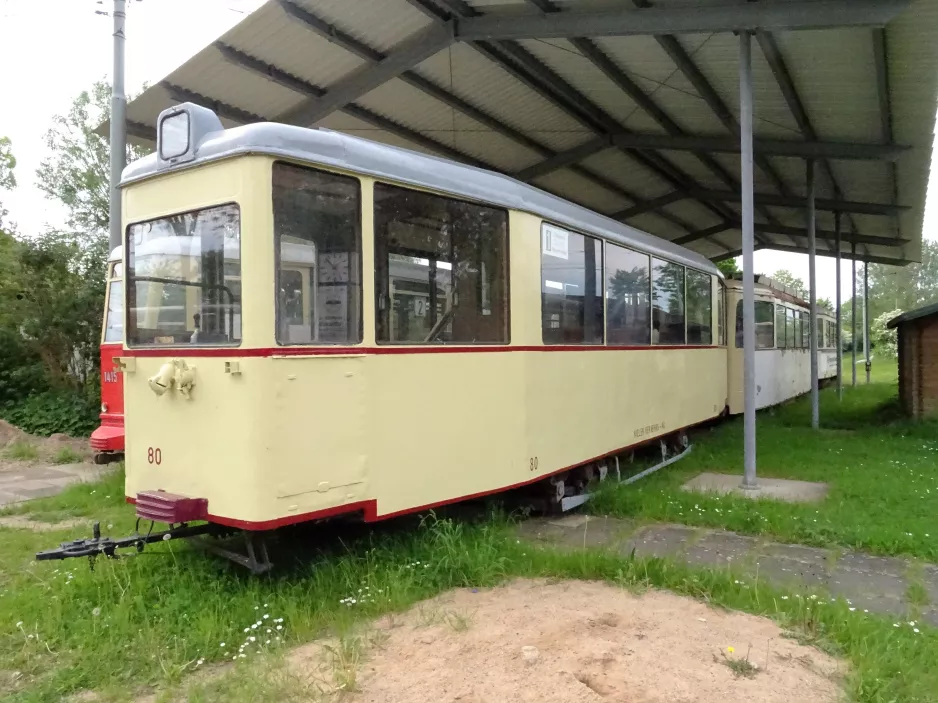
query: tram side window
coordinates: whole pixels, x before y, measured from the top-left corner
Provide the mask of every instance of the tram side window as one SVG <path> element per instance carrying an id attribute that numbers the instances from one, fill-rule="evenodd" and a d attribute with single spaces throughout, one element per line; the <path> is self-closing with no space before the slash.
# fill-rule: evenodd
<path id="1" fill-rule="evenodd" d="M 785 328 L 786 332 L 786 342 L 788 348 L 795 348 L 799 346 L 796 335 L 796 328 L 795 311 L 790 308 L 785 308 L 786 316 L 786 324 Z"/>
<path id="2" fill-rule="evenodd" d="M 375 210 L 374 215 L 376 300 L 376 338 L 378 342 L 411 344 L 430 343 L 507 343 L 509 339 L 508 220 L 507 211 L 451 198 L 380 183 L 374 185 Z"/>
<path id="3" fill-rule="evenodd" d="M 776 320 L 775 324 L 777 341 L 776 339 L 776 346 L 780 349 L 787 348 L 789 345 L 786 339 L 786 316 L 785 307 L 781 305 L 777 305 L 775 310 Z"/>
<path id="4" fill-rule="evenodd" d="M 545 344 L 603 344 L 603 274 L 602 241 L 573 232 L 544 222 L 541 229 L 541 287 L 542 309 L 542 339 Z"/>
<path id="5" fill-rule="evenodd" d="M 273 165 L 273 204 L 276 261 L 276 339 L 279 344 L 355 344 L 362 340 L 360 185 L 358 179 L 279 162 Z"/>
<path id="6" fill-rule="evenodd" d="M 624 345 L 650 345 L 650 260 L 649 256 L 612 244 L 606 244 L 606 292 L 607 308 L 606 331 L 608 343 Z"/>
<path id="7" fill-rule="evenodd" d="M 685 314 L 685 270 L 683 266 L 658 259 L 653 259 L 652 299 L 653 303 L 652 334 L 652 343 L 663 345 L 681 345 L 686 343 Z"/>
<path id="8" fill-rule="evenodd" d="M 712 343 L 712 294 L 711 275 L 688 269 L 686 273 L 687 327 L 687 344 L 708 345 Z"/>
<path id="9" fill-rule="evenodd" d="M 179 214 L 129 226 L 126 275 L 127 341 L 131 346 L 144 345 L 169 346 L 187 344 L 210 346 L 239 344 L 241 340 L 240 251 L 240 211 L 236 204 L 227 204 Z"/>
<path id="10" fill-rule="evenodd" d="M 124 302 L 123 288 L 123 284 L 121 280 L 112 280 L 109 284 L 107 307 L 105 322 L 104 342 L 119 342 L 123 340 Z"/>
<path id="11" fill-rule="evenodd" d="M 775 348 L 775 305 L 770 301 L 762 301 L 758 300 L 754 302 L 755 322 L 755 347 L 758 350 Z M 736 310 L 736 348 L 743 348 L 743 301 L 739 299 Z"/>

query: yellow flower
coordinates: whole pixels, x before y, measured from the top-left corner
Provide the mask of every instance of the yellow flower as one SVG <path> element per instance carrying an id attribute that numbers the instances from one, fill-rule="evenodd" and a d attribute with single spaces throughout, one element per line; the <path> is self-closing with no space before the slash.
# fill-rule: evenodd
<path id="1" fill-rule="evenodd" d="M 728 652 L 732 654 L 735 650 L 734 647 L 730 646 L 727 649 Z"/>

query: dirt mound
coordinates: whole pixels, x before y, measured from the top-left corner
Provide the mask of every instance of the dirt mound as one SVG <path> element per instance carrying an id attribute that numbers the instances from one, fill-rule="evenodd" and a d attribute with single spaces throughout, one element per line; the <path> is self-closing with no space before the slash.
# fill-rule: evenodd
<path id="1" fill-rule="evenodd" d="M 2 419 L 0 419 L 0 449 L 15 441 L 27 437 L 26 433 L 13 425 Z"/>
<path id="2" fill-rule="evenodd" d="M 358 691 L 344 699 L 364 703 L 398 703 L 422 701 L 470 703 L 509 702 L 724 703 L 728 701 L 758 701 L 766 703 L 823 702 L 840 700 L 839 679 L 845 670 L 842 664 L 817 650 L 783 638 L 780 628 L 770 620 L 740 613 L 717 611 L 689 598 L 656 591 L 638 597 L 625 590 L 597 582 L 516 581 L 504 587 L 474 591 L 464 589 L 444 594 L 380 625 L 369 639 L 373 643 L 352 677 L 342 661 L 323 666 L 323 655 L 337 651 L 318 642 L 296 650 L 290 660 L 291 668 L 322 684 L 324 674 L 333 688 L 339 679 Z"/>

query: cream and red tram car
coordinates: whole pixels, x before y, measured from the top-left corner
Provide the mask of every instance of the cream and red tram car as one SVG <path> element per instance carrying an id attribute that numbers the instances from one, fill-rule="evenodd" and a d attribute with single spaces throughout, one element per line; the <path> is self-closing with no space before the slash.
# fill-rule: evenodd
<path id="1" fill-rule="evenodd" d="M 810 329 L 810 305 L 787 288 L 767 277 L 758 276 L 755 285 L 755 337 L 756 347 L 755 362 L 756 408 L 760 409 L 779 404 L 809 392 L 811 388 Z M 725 281 L 729 320 L 735 320 L 733 327 L 735 341 L 728 346 L 728 409 L 730 414 L 744 413 L 743 364 L 743 281 L 730 279 Z M 818 335 L 818 375 L 820 382 L 836 378 L 837 351 L 836 346 L 836 323 L 834 318 L 825 312 L 819 312 L 817 317 Z"/>
<path id="2" fill-rule="evenodd" d="M 727 406 L 727 374 L 721 273 L 700 255 L 501 175 L 326 130 L 259 123 L 226 131 L 211 111 L 187 103 L 160 115 L 158 152 L 127 166 L 121 186 L 125 227 L 126 330 L 121 358 L 126 407 L 126 494 L 141 517 L 171 523 L 199 520 L 255 531 L 348 512 L 372 521 L 542 481 L 558 500 L 601 458 L 714 418 Z"/>

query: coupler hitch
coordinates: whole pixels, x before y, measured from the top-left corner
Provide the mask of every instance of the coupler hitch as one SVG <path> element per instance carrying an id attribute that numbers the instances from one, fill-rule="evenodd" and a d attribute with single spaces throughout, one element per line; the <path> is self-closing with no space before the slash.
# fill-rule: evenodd
<path id="1" fill-rule="evenodd" d="M 138 520 L 133 535 L 121 538 L 101 537 L 100 522 L 95 522 L 93 526 L 93 534 L 91 538 L 83 538 L 61 543 L 58 548 L 42 551 L 36 554 L 36 561 L 53 560 L 60 560 L 72 558 L 88 557 L 91 569 L 93 570 L 96 557 L 103 555 L 111 559 L 119 558 L 117 549 L 134 548 L 137 553 L 142 553 L 147 543 L 194 537 L 209 533 L 214 527 L 208 523 L 191 526 L 184 523 L 163 531 L 153 532 L 153 522 L 150 523 L 150 529 L 145 535 L 139 533 L 140 520 Z"/>

